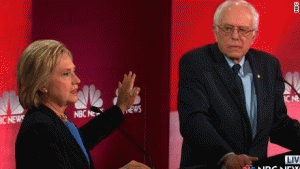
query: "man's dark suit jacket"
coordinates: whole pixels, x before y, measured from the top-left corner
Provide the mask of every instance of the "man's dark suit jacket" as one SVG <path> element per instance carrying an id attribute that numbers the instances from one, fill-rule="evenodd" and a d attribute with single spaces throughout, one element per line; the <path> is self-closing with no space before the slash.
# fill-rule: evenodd
<path id="1" fill-rule="evenodd" d="M 252 49 L 250 49 L 246 55 L 246 59 L 248 59 L 252 68 L 253 76 L 257 98 L 257 133 L 254 139 L 252 140 L 251 128 L 245 105 L 241 100 L 241 96 L 233 72 L 225 59 L 225 57 L 220 51 L 217 44 L 213 44 L 201 48 L 188 53 L 182 59 L 180 63 L 179 106 L 180 128 L 181 133 L 184 139 L 182 149 L 181 168 L 187 167 L 196 168 L 217 168 L 217 164 L 222 157 L 229 152 L 233 152 L 237 154 L 245 154 L 258 157 L 261 159 L 266 157 L 267 151 L 268 140 L 287 148 L 296 149 L 300 149 L 300 129 L 298 121 L 288 118 L 283 96 L 284 86 L 280 65 L 278 60 L 269 54 Z"/>
<path id="2" fill-rule="evenodd" d="M 37 169 L 46 168 L 59 169 L 57 168 L 66 169 L 90 169 L 94 168 L 92 160 L 89 151 L 100 141 L 107 136 L 124 121 L 122 111 L 116 106 L 109 109 L 103 114 L 96 117 L 81 127 L 79 129 L 83 142 L 89 156 L 90 166 L 81 148 L 67 127 L 53 111 L 42 104 L 40 107 L 31 109 L 26 114 L 18 134 L 15 147 L 16 167 L 18 169 Z"/>

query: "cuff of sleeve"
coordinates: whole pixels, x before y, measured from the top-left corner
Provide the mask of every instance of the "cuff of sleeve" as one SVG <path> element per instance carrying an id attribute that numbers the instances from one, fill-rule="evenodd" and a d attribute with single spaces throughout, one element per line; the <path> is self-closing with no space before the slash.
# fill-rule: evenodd
<path id="1" fill-rule="evenodd" d="M 111 108 L 115 108 L 118 109 L 123 115 L 123 113 L 120 107 L 116 105 Z"/>

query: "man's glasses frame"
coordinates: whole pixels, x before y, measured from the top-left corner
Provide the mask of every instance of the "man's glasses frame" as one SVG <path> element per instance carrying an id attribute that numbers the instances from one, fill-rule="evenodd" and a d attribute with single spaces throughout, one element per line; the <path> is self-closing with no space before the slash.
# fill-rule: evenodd
<path id="1" fill-rule="evenodd" d="M 230 25 L 216 25 L 219 29 L 227 35 L 231 35 L 234 31 L 236 29 L 238 33 L 239 36 L 242 36 L 246 37 L 248 36 L 253 32 L 257 30 L 253 29 L 249 29 L 241 27 L 238 27 Z"/>

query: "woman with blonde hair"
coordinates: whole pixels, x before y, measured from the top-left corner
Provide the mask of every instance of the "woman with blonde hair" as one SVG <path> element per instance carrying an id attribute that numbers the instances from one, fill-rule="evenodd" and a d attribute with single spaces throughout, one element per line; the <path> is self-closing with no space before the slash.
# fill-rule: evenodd
<path id="1" fill-rule="evenodd" d="M 81 127 L 77 129 L 73 123 L 69 121 L 65 113 L 67 106 L 75 103 L 78 99 L 77 93 L 80 80 L 76 74 L 71 52 L 60 42 L 53 40 L 38 40 L 29 45 L 21 55 L 17 68 L 17 80 L 19 99 L 22 106 L 27 112 L 23 121 L 17 137 L 15 148 L 16 168 L 40 168 L 89 169 L 94 168 L 92 160 L 89 151 L 101 140 L 107 136 L 124 121 L 123 112 L 130 108 L 139 92 L 140 88 L 133 87 L 136 75 L 131 72 L 124 75 L 123 81 L 118 84 L 119 97 L 116 105 L 106 111 L 103 114 L 96 117 Z M 149 168 L 142 164 L 134 162 L 134 166 L 144 168 Z M 130 164 L 125 167 L 130 168 Z"/>

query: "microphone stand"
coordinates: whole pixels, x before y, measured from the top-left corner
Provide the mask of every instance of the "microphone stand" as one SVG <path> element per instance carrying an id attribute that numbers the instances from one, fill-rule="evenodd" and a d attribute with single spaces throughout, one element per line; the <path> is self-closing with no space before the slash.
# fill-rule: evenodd
<path id="1" fill-rule="evenodd" d="M 150 164 L 150 168 L 153 169 L 154 169 L 154 166 L 152 162 L 151 158 L 146 152 L 146 150 L 143 150 L 135 140 L 133 137 L 128 134 L 123 130 L 122 129 L 120 125 L 118 128 L 122 134 L 136 146 L 147 158 L 147 159 Z M 104 113 L 98 108 L 94 106 L 91 106 L 90 110 L 94 112 L 100 113 L 100 115 Z"/>
<path id="2" fill-rule="evenodd" d="M 300 100 L 300 95 L 294 87 L 293 85 L 292 85 L 283 78 L 281 76 L 281 81 L 282 81 L 290 86 L 297 95 Z"/>

